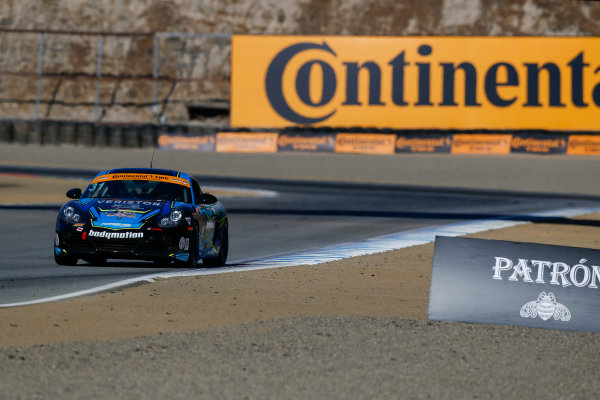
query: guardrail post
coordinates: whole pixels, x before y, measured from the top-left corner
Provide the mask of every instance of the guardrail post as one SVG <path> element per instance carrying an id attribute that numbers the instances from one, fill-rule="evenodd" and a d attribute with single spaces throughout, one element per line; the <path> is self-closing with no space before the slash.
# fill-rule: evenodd
<path id="1" fill-rule="evenodd" d="M 13 122 L 10 120 L 0 120 L 0 142 L 5 142 L 10 143 L 12 142 L 14 138 L 13 129 Z"/>
<path id="2" fill-rule="evenodd" d="M 36 120 L 38 119 L 40 102 L 41 90 L 42 79 L 43 67 L 43 62 L 45 51 L 45 34 L 41 32 L 40 37 L 40 42 L 38 54 L 38 61 L 37 80 L 36 89 L 35 110 L 34 119 Z"/>
<path id="3" fill-rule="evenodd" d="M 102 35 L 99 36 L 98 54 L 97 71 L 96 94 L 95 104 L 94 117 L 94 121 L 98 122 L 100 114 L 99 111 L 100 95 L 101 81 L 102 71 L 103 51 L 103 47 L 104 41 Z"/>
<path id="4" fill-rule="evenodd" d="M 156 33 L 154 37 L 153 52 L 153 90 L 152 109 L 153 115 L 155 120 L 158 121 L 158 114 L 159 110 L 158 103 L 158 91 L 159 61 L 158 55 L 159 49 L 159 37 Z"/>
<path id="5" fill-rule="evenodd" d="M 43 144 L 58 145 L 60 144 L 60 130 L 61 128 L 59 122 L 55 121 L 48 121 L 44 124 L 43 131 L 44 135 L 43 136 Z"/>

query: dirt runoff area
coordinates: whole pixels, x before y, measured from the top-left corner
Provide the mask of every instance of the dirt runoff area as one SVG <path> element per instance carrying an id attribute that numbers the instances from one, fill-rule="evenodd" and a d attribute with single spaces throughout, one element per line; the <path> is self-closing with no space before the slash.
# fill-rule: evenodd
<path id="1" fill-rule="evenodd" d="M 229 327 L 245 323 L 303 316 L 361 316 L 395 318 L 426 319 L 433 252 L 433 243 L 400 250 L 359 257 L 312 266 L 301 266 L 245 272 L 226 273 L 199 277 L 173 278 L 85 297 L 45 304 L 0 309 L 0 347 L 127 338 L 170 332 L 190 332 L 222 327 Z M 515 227 L 476 234 L 473 237 L 595 248 L 600 248 L 600 236 L 594 227 L 572 224 L 529 223 Z M 67 180 L 1 175 L 0 190 L 11 188 L 10 192 L 29 198 L 33 187 L 63 185 L 65 190 L 82 182 Z M 600 220 L 600 215 L 589 215 L 580 218 Z M 44 202 L 62 201 L 62 199 L 46 198 Z M 14 200 L 3 195 L 3 201 L 9 203 Z"/>

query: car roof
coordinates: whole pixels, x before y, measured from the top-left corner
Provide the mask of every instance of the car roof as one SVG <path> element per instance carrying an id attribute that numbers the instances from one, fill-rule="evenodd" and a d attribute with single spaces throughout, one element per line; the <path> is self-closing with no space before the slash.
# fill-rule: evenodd
<path id="1" fill-rule="evenodd" d="M 147 174 L 162 175 L 173 176 L 185 179 L 191 182 L 193 178 L 187 173 L 174 170 L 161 169 L 149 168 L 117 168 L 119 169 L 114 169 L 106 170 L 101 172 L 96 176 L 111 174 L 131 173 L 138 174 Z"/>

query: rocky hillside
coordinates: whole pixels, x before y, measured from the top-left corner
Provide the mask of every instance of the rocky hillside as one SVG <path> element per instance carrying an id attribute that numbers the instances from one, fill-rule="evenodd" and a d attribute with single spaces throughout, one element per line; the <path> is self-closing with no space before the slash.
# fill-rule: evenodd
<path id="1" fill-rule="evenodd" d="M 600 35 L 600 2 L 567 0 L 221 0 L 132 0 L 115 2 L 110 0 L 3 0 L 0 5 L 0 118 L 34 118 L 37 84 L 38 58 L 41 36 L 37 30 L 60 31 L 44 35 L 43 78 L 40 87 L 39 118 L 92 120 L 96 117 L 103 122 L 147 122 L 153 120 L 153 32 L 213 33 L 379 35 Z M 227 103 L 229 96 L 229 65 L 230 47 L 228 38 L 186 38 L 160 37 L 158 41 L 160 82 L 158 86 L 159 114 L 173 122 L 188 122 L 189 106 Z M 104 32 L 100 97 L 96 99 L 98 60 L 100 37 L 92 32 Z M 90 33 L 68 34 L 73 31 Z M 109 35 L 116 32 L 128 34 Z"/>

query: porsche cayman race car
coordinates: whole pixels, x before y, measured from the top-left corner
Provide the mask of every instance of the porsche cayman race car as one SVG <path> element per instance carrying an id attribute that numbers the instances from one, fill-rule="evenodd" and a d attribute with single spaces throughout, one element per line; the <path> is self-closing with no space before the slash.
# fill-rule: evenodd
<path id="1" fill-rule="evenodd" d="M 56 263 L 63 265 L 74 265 L 81 259 L 95 265 L 104 264 L 107 259 L 136 259 L 153 261 L 157 264 L 166 264 L 172 262 L 183 267 L 195 267 L 201 259 L 203 265 L 211 267 L 225 265 L 228 252 L 228 221 L 225 209 L 215 196 L 202 192 L 199 183 L 187 173 L 168 170 L 135 168 L 105 170 L 95 176 L 84 191 L 78 188 L 71 189 L 66 194 L 71 200 L 60 209 L 56 224 L 54 255 Z"/>

